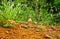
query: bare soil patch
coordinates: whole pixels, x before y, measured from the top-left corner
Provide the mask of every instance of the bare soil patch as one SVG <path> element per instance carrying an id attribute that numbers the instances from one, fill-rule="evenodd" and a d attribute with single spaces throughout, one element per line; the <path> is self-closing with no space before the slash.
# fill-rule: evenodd
<path id="1" fill-rule="evenodd" d="M 14 26 L 8 27 L 10 28 L 5 28 L 0 26 L 0 39 L 60 39 L 60 26 L 55 26 L 43 25 L 36 23 L 34 23 L 30 22 L 32 23 L 25 22 L 27 23 L 22 22 L 24 23 L 15 23 Z"/>

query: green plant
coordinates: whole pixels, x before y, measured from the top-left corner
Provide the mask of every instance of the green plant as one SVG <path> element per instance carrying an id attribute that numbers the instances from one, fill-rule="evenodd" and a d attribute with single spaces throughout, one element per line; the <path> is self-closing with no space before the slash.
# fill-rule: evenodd
<path id="1" fill-rule="evenodd" d="M 60 13 L 59 15 L 60 11 L 60 0 L 1 0 L 0 3 L 0 20 L 4 19 L 2 20 L 6 19 L 10 19 L 10 18 L 15 20 L 22 21 L 27 21 L 28 20 L 28 16 L 31 16 L 33 22 L 37 22 L 36 21 L 40 23 L 48 24 L 53 25 L 51 24 L 55 25 L 59 25 L 60 21 Z"/>
<path id="2" fill-rule="evenodd" d="M 11 26 L 15 26 L 14 25 L 13 21 L 15 20 L 7 19 L 3 19 L 5 20 L 0 20 L 0 26 L 2 26 L 6 28 Z"/>
<path id="3" fill-rule="evenodd" d="M 5 24 L 2 26 L 6 28 L 12 26 L 12 24 L 7 24 L 9 23 Z"/>

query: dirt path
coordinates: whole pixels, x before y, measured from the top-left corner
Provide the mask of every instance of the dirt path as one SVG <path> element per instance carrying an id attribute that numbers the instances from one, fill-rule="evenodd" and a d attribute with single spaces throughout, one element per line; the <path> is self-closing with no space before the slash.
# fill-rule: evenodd
<path id="1" fill-rule="evenodd" d="M 0 26 L 0 39 L 60 39 L 60 26 L 50 26 L 44 25 L 40 25 L 36 23 L 22 23 L 18 24 L 14 24 L 16 25 L 8 28 L 5 28 Z"/>

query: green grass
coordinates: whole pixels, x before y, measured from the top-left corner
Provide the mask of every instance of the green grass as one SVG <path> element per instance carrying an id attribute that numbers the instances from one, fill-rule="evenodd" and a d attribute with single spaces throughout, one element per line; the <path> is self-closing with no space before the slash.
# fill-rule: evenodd
<path id="1" fill-rule="evenodd" d="M 7 0 L 4 0 L 0 1 L 1 2 L 0 5 L 0 20 L 9 19 L 11 19 L 19 21 L 28 21 L 28 17 L 31 16 L 33 22 L 37 22 L 45 24 L 54 25 L 59 25 L 60 24 L 60 20 L 59 17 L 60 19 L 60 14 L 59 14 L 60 7 L 58 7 L 59 5 L 59 0 L 54 0 L 54 2 L 55 3 L 51 4 L 53 1 L 48 1 L 48 3 L 45 2 L 48 0 L 40 0 L 36 1 L 36 2 L 32 0 L 33 1 L 27 0 L 16 0 L 12 1 L 12 0 L 7 2 Z M 39 10 L 37 14 L 35 9 Z M 57 9 L 59 10 L 56 12 L 54 10 L 55 10 Z M 29 2 L 31 4 L 26 3 Z M 53 9 L 54 7 L 55 5 L 55 9 Z M 7 24 L 3 26 L 9 25 Z M 35 8 L 38 7 L 39 9 Z M 54 16 L 55 14 L 56 18 Z M 58 18 L 58 23 L 57 21 Z M 49 9 L 50 7 L 50 11 Z M 57 3 L 56 4 L 56 2 L 57 2 Z M 40 7 L 41 8 L 39 8 L 39 7 Z M 52 7 L 52 8 L 51 9 L 51 7 Z M 38 13 L 38 16 L 37 15 Z M 56 16 L 56 14 L 57 14 L 57 15 Z M 38 21 L 37 19 L 38 18 Z M 56 21 L 55 22 L 55 20 L 56 20 Z M 58 8 L 59 8 L 59 9 L 58 9 Z M 53 11 L 52 11 L 52 10 L 53 10 Z"/>

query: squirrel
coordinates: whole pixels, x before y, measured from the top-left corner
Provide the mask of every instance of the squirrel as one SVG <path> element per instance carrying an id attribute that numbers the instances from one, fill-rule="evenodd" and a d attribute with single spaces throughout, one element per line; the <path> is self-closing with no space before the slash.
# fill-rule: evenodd
<path id="1" fill-rule="evenodd" d="M 28 18 L 28 22 L 32 22 L 32 19 L 30 15 Z"/>
<path id="2" fill-rule="evenodd" d="M 28 23 L 32 23 L 32 19 L 30 15 L 29 15 L 28 19 Z M 39 24 L 37 22 L 33 22 L 35 24 Z"/>

